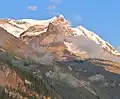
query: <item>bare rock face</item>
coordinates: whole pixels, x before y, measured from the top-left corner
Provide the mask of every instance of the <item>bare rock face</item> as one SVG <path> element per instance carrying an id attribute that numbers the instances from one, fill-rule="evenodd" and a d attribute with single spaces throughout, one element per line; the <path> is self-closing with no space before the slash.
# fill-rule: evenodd
<path id="1" fill-rule="evenodd" d="M 83 56 L 87 56 L 86 58 L 88 57 L 86 52 L 85 54 L 80 53 L 78 54 L 74 52 L 71 52 L 73 51 L 68 49 L 69 45 L 66 45 L 66 41 L 67 42 L 69 43 L 70 42 L 66 39 L 72 37 L 72 35 L 71 37 L 72 31 L 68 23 L 64 18 L 64 17 L 59 16 L 61 17 L 57 17 L 56 19 L 49 23 L 47 27 L 43 27 L 42 29 L 38 28 L 36 29 L 37 33 L 39 30 L 39 34 L 38 35 L 30 36 L 31 32 L 29 32 L 32 27 L 31 27 L 26 31 L 23 33 L 22 33 L 20 38 L 24 41 L 27 42 L 28 45 L 30 45 L 34 46 L 34 48 L 44 47 L 44 48 L 52 53 L 54 53 L 55 58 L 56 60 L 56 58 L 60 60 L 60 58 L 64 59 L 76 56 L 80 56 L 79 57 L 82 55 Z M 58 53 L 59 50 L 59 55 Z M 33 34 L 33 31 L 32 32 Z"/>

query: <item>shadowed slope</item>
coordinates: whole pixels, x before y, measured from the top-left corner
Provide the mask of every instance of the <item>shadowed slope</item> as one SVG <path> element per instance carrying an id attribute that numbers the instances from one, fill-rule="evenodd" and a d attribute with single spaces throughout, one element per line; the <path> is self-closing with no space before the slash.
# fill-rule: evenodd
<path id="1" fill-rule="evenodd" d="M 24 56 L 28 49 L 29 51 L 30 49 L 29 50 L 26 44 L 22 41 L 11 34 L 10 35 L 7 31 L 0 27 L 0 46 L 1 50 L 4 50 L 2 51 L 6 50 L 7 52 L 14 53 L 17 57 L 24 58 L 26 57 Z"/>

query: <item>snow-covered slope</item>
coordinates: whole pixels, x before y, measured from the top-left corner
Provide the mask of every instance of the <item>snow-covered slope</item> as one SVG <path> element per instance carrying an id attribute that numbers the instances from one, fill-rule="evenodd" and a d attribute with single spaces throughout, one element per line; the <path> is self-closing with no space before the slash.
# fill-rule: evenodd
<path id="1" fill-rule="evenodd" d="M 49 22 L 51 22 L 57 18 L 55 16 L 54 18 L 47 20 L 41 20 L 27 19 L 16 20 L 12 19 L 0 19 L 0 27 L 2 27 L 10 33 L 17 37 L 20 37 L 20 34 L 27 30 L 30 26 L 39 25 L 48 26 Z"/>
<path id="2" fill-rule="evenodd" d="M 60 15 L 47 20 L 43 20 L 25 19 L 18 20 L 8 19 L 1 19 L 0 22 L 0 27 L 2 27 L 10 33 L 17 37 L 19 37 L 24 40 L 25 39 L 27 38 L 27 40 L 31 39 L 33 37 L 39 37 L 44 34 L 44 36 L 42 37 L 46 37 L 50 34 L 48 33 L 55 33 L 53 34 L 62 35 L 57 38 L 53 38 L 56 39 L 60 38 L 62 39 L 64 44 L 70 52 L 75 53 L 85 53 L 83 52 L 85 51 L 81 52 L 76 45 L 73 45 L 72 41 L 66 41 L 67 36 L 68 37 L 70 38 L 82 36 L 87 39 L 96 43 L 96 45 L 98 45 L 106 52 L 112 55 L 119 57 L 120 55 L 120 53 L 111 46 L 108 42 L 104 40 L 96 34 L 94 32 L 90 31 L 82 26 L 79 26 L 75 28 L 72 28 L 67 20 L 65 20 L 64 16 Z M 41 38 L 43 39 L 45 38 Z M 57 34 L 58 33 L 60 34 Z"/>
<path id="3" fill-rule="evenodd" d="M 97 44 L 98 44 L 105 50 L 109 52 L 114 55 L 119 56 L 120 56 L 120 54 L 111 44 L 104 40 L 99 36 L 93 32 L 89 30 L 88 30 L 82 26 L 80 26 L 76 28 L 71 28 L 75 31 L 73 32 L 76 36 L 80 35 L 84 36 L 84 37 L 93 41 Z"/>

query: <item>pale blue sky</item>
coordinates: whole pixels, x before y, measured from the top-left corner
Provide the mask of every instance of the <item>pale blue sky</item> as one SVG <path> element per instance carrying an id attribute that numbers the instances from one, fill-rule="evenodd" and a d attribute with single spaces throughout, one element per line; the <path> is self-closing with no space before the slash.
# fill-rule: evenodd
<path id="1" fill-rule="evenodd" d="M 20 19 L 24 18 L 43 19 L 47 19 L 54 16 L 59 14 L 63 14 L 67 20 L 68 19 L 71 22 L 73 26 L 82 25 L 87 28 L 95 32 L 101 36 L 104 39 L 108 41 L 115 46 L 115 47 L 120 46 L 120 0 L 1 0 L 0 7 L 0 18 L 11 18 Z"/>

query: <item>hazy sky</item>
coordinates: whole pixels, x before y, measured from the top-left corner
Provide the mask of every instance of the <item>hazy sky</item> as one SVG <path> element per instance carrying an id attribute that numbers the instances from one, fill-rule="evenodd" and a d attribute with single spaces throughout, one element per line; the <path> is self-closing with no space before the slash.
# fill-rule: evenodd
<path id="1" fill-rule="evenodd" d="M 63 14 L 64 15 L 66 19 L 68 19 L 73 26 L 82 25 L 87 28 L 95 32 L 101 36 L 104 39 L 108 41 L 116 47 L 120 46 L 120 0 L 1 0 L 0 5 L 0 18 L 12 18 L 19 19 L 26 18 L 43 19 L 47 19 L 54 16 L 59 14 Z"/>

